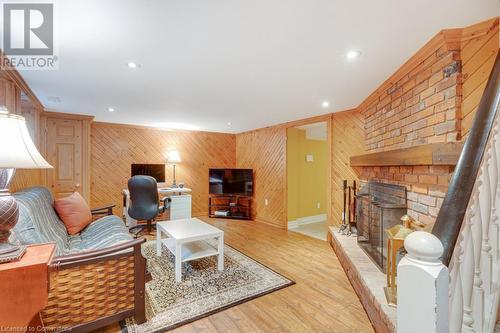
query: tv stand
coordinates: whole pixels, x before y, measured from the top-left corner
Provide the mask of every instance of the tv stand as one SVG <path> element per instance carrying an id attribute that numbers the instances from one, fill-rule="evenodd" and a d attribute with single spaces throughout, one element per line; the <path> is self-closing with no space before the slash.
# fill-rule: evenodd
<path id="1" fill-rule="evenodd" d="M 252 196 L 236 195 L 209 195 L 209 217 L 214 218 L 220 218 L 239 219 L 250 220 L 251 216 Z M 227 212 L 227 216 L 223 215 L 217 215 L 215 211 L 223 212 Z"/>

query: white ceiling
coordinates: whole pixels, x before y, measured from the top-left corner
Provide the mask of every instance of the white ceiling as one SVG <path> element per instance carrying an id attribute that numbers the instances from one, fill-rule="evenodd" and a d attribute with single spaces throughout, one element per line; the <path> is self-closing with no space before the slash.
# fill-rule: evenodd
<path id="1" fill-rule="evenodd" d="M 208 1 L 174 0 L 56 0 L 56 26 L 58 30 L 60 69 L 56 71 L 22 71 L 23 76 L 46 107 L 56 111 L 94 115 L 98 121 L 146 125 L 162 123 L 182 123 L 201 130 L 228 132 L 233 133 L 355 107 L 428 40 L 443 28 L 462 27 L 500 14 L 500 0 L 378 0 L 351 1 L 339 0 L 217 0 Z M 361 49 L 362 57 L 352 62 L 346 61 L 345 52 L 351 49 Z M 125 66 L 131 60 L 143 66 L 134 70 Z M 323 100 L 331 101 L 328 110 L 320 107 Z M 110 105 L 116 109 L 112 114 L 106 110 Z"/>

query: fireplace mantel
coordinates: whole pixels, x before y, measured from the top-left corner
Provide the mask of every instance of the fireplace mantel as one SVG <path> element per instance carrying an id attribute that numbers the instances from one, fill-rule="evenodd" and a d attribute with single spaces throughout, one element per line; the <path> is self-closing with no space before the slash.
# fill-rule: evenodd
<path id="1" fill-rule="evenodd" d="M 449 143 L 434 143 L 405 148 L 382 152 L 373 153 L 361 155 L 351 156 L 350 161 L 350 165 L 354 167 L 367 166 L 408 166 L 431 165 L 456 165 L 463 147 L 463 142 L 453 142 Z"/>

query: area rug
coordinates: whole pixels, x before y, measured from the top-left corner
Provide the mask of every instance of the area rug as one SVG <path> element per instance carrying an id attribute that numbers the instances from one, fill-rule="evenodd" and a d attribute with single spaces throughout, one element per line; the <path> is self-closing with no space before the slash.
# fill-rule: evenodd
<path id="1" fill-rule="evenodd" d="M 147 258 L 148 268 L 152 275 L 152 280 L 146 284 L 146 312 L 147 322 L 139 325 L 135 323 L 133 317 L 121 322 L 123 332 L 136 333 L 164 332 L 212 314 L 294 284 L 294 282 L 269 268 L 225 244 L 224 253 L 224 271 L 218 272 L 215 256 L 183 263 L 182 270 L 182 282 L 175 283 L 174 262 L 174 257 L 164 246 L 161 257 L 156 256 L 156 241 L 149 241 L 143 245 L 143 254 Z M 215 239 L 210 245 L 217 246 Z"/>

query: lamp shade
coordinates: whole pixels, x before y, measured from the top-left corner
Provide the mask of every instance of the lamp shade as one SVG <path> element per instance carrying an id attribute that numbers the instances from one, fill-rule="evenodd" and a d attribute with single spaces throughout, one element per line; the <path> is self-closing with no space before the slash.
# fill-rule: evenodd
<path id="1" fill-rule="evenodd" d="M 34 144 L 27 129 L 24 117 L 7 113 L 0 112 L 0 168 L 32 169 L 53 168 L 41 155 Z"/>
<path id="2" fill-rule="evenodd" d="M 179 163 L 181 162 L 181 158 L 179 152 L 176 150 L 172 150 L 167 152 L 167 162 L 170 163 Z"/>

